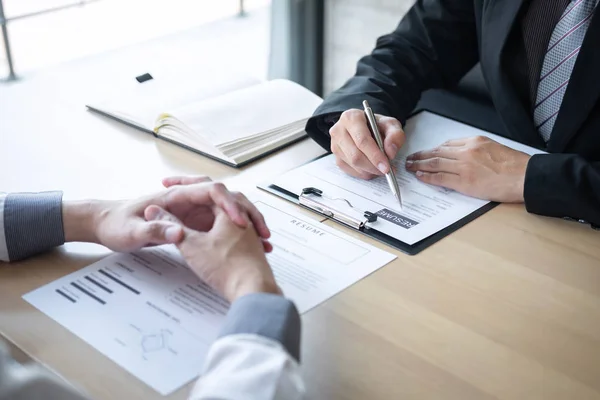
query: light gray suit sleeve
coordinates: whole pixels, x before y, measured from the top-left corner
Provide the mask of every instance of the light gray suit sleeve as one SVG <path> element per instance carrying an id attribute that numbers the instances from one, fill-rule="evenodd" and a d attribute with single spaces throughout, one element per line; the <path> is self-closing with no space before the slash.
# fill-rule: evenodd
<path id="1" fill-rule="evenodd" d="M 260 293 L 243 296 L 234 302 L 229 311 L 224 325 L 221 330 L 220 337 L 237 334 L 256 334 L 276 341 L 282 344 L 291 356 L 299 362 L 300 354 L 301 322 L 299 314 L 294 304 L 289 300 L 279 295 Z"/>
<path id="2" fill-rule="evenodd" d="M 0 260 L 5 262 L 9 261 L 9 259 L 6 240 L 4 228 L 4 206 L 6 195 L 5 193 L 0 193 Z"/>
<path id="3" fill-rule="evenodd" d="M 62 245 L 65 241 L 62 217 L 62 192 L 45 192 L 41 193 L 17 193 L 5 195 L 0 195 L 0 261 L 14 261 L 26 258 L 48 250 L 54 247 Z"/>
<path id="4" fill-rule="evenodd" d="M 299 313 L 292 302 L 280 296 L 269 294 L 250 294 L 240 298 L 233 303 L 229 311 L 219 339 L 212 345 L 206 358 L 203 373 L 190 395 L 189 400 L 232 400 L 236 399 L 253 400 L 304 400 L 306 391 L 299 364 L 301 326 Z"/>

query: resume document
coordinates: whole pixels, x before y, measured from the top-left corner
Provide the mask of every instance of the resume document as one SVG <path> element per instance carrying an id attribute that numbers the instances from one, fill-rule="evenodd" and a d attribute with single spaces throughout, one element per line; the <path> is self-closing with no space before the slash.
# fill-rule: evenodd
<path id="1" fill-rule="evenodd" d="M 417 243 L 456 222 L 489 203 L 488 201 L 472 198 L 447 189 L 422 183 L 411 173 L 406 171 L 405 166 L 406 157 L 415 152 L 434 148 L 448 140 L 476 136 L 486 136 L 509 147 L 530 154 L 542 153 L 539 150 L 443 117 L 427 112 L 422 112 L 407 121 L 405 128 L 406 142 L 393 162 L 397 170 L 396 177 L 402 194 L 403 204 L 402 210 L 391 192 L 384 175 L 369 181 L 351 177 L 336 167 L 334 154 L 327 156 L 290 171 L 278 177 L 271 183 L 295 194 L 301 193 L 303 188 L 314 187 L 323 191 L 323 197 L 318 200 L 325 205 L 349 215 L 359 218 L 367 211 L 377 214 L 377 221 L 368 224 L 369 228 L 382 232 L 410 245 Z"/>
<path id="2" fill-rule="evenodd" d="M 167 395 L 198 376 L 208 349 L 217 336 L 230 304 L 195 276 L 176 249 L 170 246 L 161 246 L 130 254 L 115 254 L 25 295 L 24 299 L 163 395 Z M 273 203 L 273 199 L 262 198 L 254 203 L 264 215 L 271 230 L 274 250 L 267 258 L 286 297 L 294 301 L 302 314 L 393 260 L 396 256 L 352 238 L 315 220 L 299 215 L 289 205 Z"/>

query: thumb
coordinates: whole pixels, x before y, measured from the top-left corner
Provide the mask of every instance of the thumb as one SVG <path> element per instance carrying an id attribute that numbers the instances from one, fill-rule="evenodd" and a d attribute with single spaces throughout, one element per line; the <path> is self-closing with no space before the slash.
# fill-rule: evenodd
<path id="1" fill-rule="evenodd" d="M 274 249 L 270 242 L 259 237 L 257 231 L 251 223 L 247 228 L 242 228 L 232 221 L 229 215 L 222 209 L 218 207 L 214 207 L 213 212 L 215 216 L 215 220 L 212 228 L 209 234 L 215 237 L 225 237 L 230 240 L 237 240 L 240 238 L 247 237 L 248 234 L 254 237 L 264 250 L 266 254 L 270 252 Z"/>
<path id="2" fill-rule="evenodd" d="M 403 130 L 402 125 L 397 119 L 390 117 L 382 117 L 378 120 L 378 124 L 384 137 L 384 147 L 386 154 L 390 159 L 394 159 L 398 152 L 405 142 L 405 134 Z"/>
<path id="3" fill-rule="evenodd" d="M 213 225 L 213 229 L 216 228 L 219 230 L 229 229 L 234 223 L 226 212 L 220 207 L 214 205 L 213 211 L 215 218 Z"/>
<path id="4" fill-rule="evenodd" d="M 178 243 L 183 239 L 184 231 L 182 222 L 177 218 L 159 206 L 151 205 L 144 210 L 144 216 L 146 220 L 139 229 L 143 235 L 147 238 L 148 243 L 161 244 Z"/>

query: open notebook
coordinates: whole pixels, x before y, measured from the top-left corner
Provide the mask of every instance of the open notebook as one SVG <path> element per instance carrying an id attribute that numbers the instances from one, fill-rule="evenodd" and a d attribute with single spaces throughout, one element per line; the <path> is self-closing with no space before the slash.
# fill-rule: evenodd
<path id="1" fill-rule="evenodd" d="M 304 128 L 307 120 L 321 102 L 321 98 L 299 85 L 287 80 L 280 79 L 249 85 L 242 82 L 237 86 L 242 88 L 208 98 L 202 95 L 198 101 L 189 101 L 190 93 L 183 97 L 186 101 L 179 101 L 171 106 L 160 109 L 148 102 L 148 95 L 138 101 L 129 100 L 125 102 L 121 99 L 114 102 L 96 105 L 86 105 L 90 110 L 100 113 L 142 130 L 150 132 L 158 137 L 232 166 L 239 167 L 295 142 L 306 135 Z"/>

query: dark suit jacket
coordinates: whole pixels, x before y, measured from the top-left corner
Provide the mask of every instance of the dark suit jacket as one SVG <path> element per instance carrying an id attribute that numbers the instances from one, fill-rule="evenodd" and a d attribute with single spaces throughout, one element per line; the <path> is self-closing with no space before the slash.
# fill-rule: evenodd
<path id="1" fill-rule="evenodd" d="M 547 151 L 553 154 L 532 156 L 527 168 L 524 195 L 527 211 L 543 215 L 583 219 L 600 226 L 600 100 L 600 10 L 596 10 L 579 55 L 550 139 L 547 146 L 535 128 L 529 112 L 518 98 L 514 83 L 508 76 L 504 51 L 510 34 L 517 24 L 517 16 L 524 0 L 418 0 L 393 33 L 380 37 L 372 53 L 359 61 L 356 73 L 343 87 L 331 94 L 317 110 L 307 125 L 307 133 L 318 143 L 329 151 L 330 139 L 323 122 L 326 116 L 336 115 L 350 108 L 361 108 L 362 99 L 367 99 L 376 113 L 397 117 L 403 124 L 426 89 L 453 87 L 478 61 L 494 105 L 504 127 L 503 135 L 518 141 Z"/>

